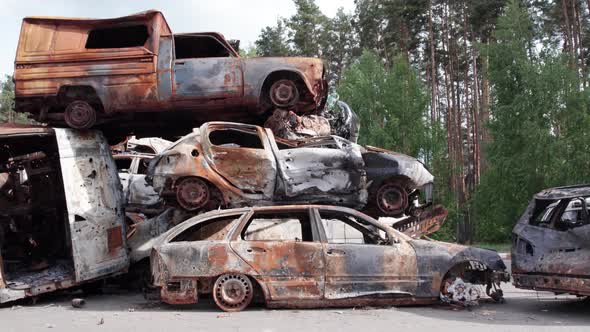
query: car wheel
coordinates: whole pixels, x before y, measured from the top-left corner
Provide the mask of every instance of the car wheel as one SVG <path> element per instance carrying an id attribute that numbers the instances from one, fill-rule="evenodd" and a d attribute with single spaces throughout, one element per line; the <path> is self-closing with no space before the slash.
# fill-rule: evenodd
<path id="1" fill-rule="evenodd" d="M 213 293 L 214 301 L 221 310 L 228 312 L 240 311 L 247 307 L 251 303 L 253 296 L 253 288 L 252 283 L 248 277 L 242 274 L 224 274 L 216 279 L 213 289 Z"/>
<path id="2" fill-rule="evenodd" d="M 194 211 L 203 207 L 209 200 L 210 194 L 208 184 L 204 180 L 193 177 L 191 178 L 185 178 L 178 183 L 176 187 L 176 198 L 179 205 L 187 211 Z"/>
<path id="3" fill-rule="evenodd" d="M 280 108 L 284 108 L 289 107 L 294 105 L 298 102 L 299 98 L 299 92 L 296 84 L 293 80 L 283 79 L 277 81 L 273 83 L 270 89 L 270 97 L 272 104 L 276 107 Z"/>
<path id="4" fill-rule="evenodd" d="M 382 185 L 378 190 L 375 196 L 376 205 L 380 212 L 387 216 L 402 216 L 408 205 L 408 195 L 404 187 L 397 183 L 393 182 L 389 182 Z"/>
<path id="5" fill-rule="evenodd" d="M 95 125 L 97 118 L 97 114 L 95 108 L 85 101 L 78 100 L 71 103 L 67 106 L 64 113 L 64 117 L 65 121 L 71 128 L 78 129 L 89 129 Z"/>

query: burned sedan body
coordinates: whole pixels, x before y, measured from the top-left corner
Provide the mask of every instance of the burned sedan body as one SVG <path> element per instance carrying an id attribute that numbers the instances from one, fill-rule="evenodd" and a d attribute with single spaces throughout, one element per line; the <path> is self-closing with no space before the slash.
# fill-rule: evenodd
<path id="1" fill-rule="evenodd" d="M 590 198 L 590 186 L 584 185 L 547 189 L 535 195 L 526 210 L 513 229 L 512 264 L 512 273 L 515 286 L 520 288 L 551 291 L 557 293 L 568 293 L 583 296 L 590 296 L 590 272 L 588 268 L 590 261 L 590 216 L 589 212 Z"/>
<path id="2" fill-rule="evenodd" d="M 237 207 L 255 205 L 305 204 L 315 203 L 334 204 L 367 210 L 373 216 L 397 216 L 410 213 L 432 202 L 433 176 L 420 161 L 406 155 L 370 147 L 366 148 L 336 136 L 317 137 L 298 141 L 293 141 L 276 138 L 270 130 L 257 126 L 224 122 L 209 122 L 196 129 L 153 159 L 148 172 L 148 181 L 153 181 L 153 187 L 169 202 L 190 211 L 207 210 L 219 207 Z M 422 192 L 425 203 L 417 203 Z"/>
<path id="3" fill-rule="evenodd" d="M 115 165 L 106 140 L 101 133 L 92 131 L 80 132 L 68 129 L 55 129 L 37 126 L 1 125 L 0 130 L 0 303 L 12 301 L 70 287 L 126 271 L 129 263 L 126 244 L 122 192 Z"/>
<path id="4" fill-rule="evenodd" d="M 488 294 L 496 300 L 501 299 L 500 283 L 509 279 L 504 264 L 496 252 L 435 241 L 415 240 L 355 210 L 330 206 L 308 205 L 301 206 L 259 207 L 215 211 L 197 216 L 173 228 L 156 240 L 150 259 L 154 285 L 159 288 L 162 301 L 172 304 L 196 303 L 204 294 L 211 294 L 219 308 L 226 311 L 238 311 L 244 309 L 255 298 L 263 300 L 267 307 L 317 307 L 340 306 L 425 304 L 438 302 L 440 296 L 460 299 L 466 296 L 448 286 L 459 281 L 485 286 Z M 471 293 L 483 294 L 472 288 Z"/>
<path id="5" fill-rule="evenodd" d="M 31 113 L 36 120 L 82 129 L 117 119 L 116 125 L 103 127 L 106 134 L 118 131 L 117 135 L 125 135 L 130 132 L 141 133 L 143 128 L 148 128 L 147 134 L 177 135 L 185 133 L 196 125 L 212 120 L 227 120 L 260 123 L 276 109 L 292 109 L 302 114 L 322 108 L 326 99 L 327 84 L 324 79 L 325 71 L 321 59 L 296 57 L 242 58 L 220 33 L 201 33 L 173 34 L 160 11 L 147 11 L 124 17 L 109 19 L 92 19 L 49 17 L 28 17 L 23 20 L 15 63 L 15 106 L 17 111 Z M 174 126 L 160 126 L 161 121 L 175 120 Z"/>

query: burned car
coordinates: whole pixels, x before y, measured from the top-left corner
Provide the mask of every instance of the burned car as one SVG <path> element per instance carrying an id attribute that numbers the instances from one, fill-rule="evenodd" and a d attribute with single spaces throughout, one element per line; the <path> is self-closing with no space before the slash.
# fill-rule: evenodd
<path id="1" fill-rule="evenodd" d="M 159 288 L 162 302 L 173 304 L 194 304 L 203 296 L 211 294 L 218 307 L 225 311 L 238 311 L 246 308 L 257 297 L 270 308 L 287 307 L 291 308 L 370 305 L 408 305 L 437 303 L 440 298 L 466 299 L 465 288 L 451 286 L 457 283 L 469 286 L 470 299 L 482 295 L 484 286 L 488 295 L 498 301 L 502 298 L 500 283 L 509 280 L 505 265 L 497 253 L 493 251 L 434 241 L 415 240 L 355 210 L 331 206 L 292 206 L 244 208 L 209 212 L 195 217 L 171 229 L 156 240 L 150 259 L 154 286 Z"/>
<path id="2" fill-rule="evenodd" d="M 377 148 L 361 146 L 336 136 L 317 137 L 304 140 L 288 140 L 276 138 L 269 129 L 252 125 L 224 122 L 208 122 L 179 140 L 161 153 L 151 162 L 147 177 L 157 192 L 168 202 L 189 211 L 211 210 L 220 207 L 236 207 L 256 205 L 304 204 L 323 203 L 364 209 L 374 216 L 396 216 L 415 213 L 431 203 L 433 199 L 433 176 L 420 161 L 409 156 Z"/>
<path id="3" fill-rule="evenodd" d="M 119 128 L 120 133 L 141 132 L 142 127 L 150 127 L 149 135 L 177 130 L 182 134 L 206 121 L 221 120 L 260 123 L 276 109 L 295 109 L 299 114 L 321 109 L 326 99 L 325 70 L 321 59 L 296 57 L 241 58 L 238 53 L 221 34 L 212 32 L 173 34 L 161 12 L 148 11 L 124 17 L 109 19 L 93 19 L 46 17 L 28 17 L 23 19 L 15 63 L 15 107 L 18 112 L 29 112 L 37 121 L 68 125 L 72 128 L 83 129 L 118 118 L 116 125 L 107 126 L 109 134 Z M 162 122 L 174 120 L 174 126 L 160 126 Z"/>
<path id="4" fill-rule="evenodd" d="M 535 195 L 533 199 L 513 229 L 513 243 L 511 252 L 513 281 L 515 286 L 519 288 L 550 291 L 557 294 L 568 293 L 583 296 L 590 296 L 590 272 L 588 268 L 590 264 L 590 186 L 585 185 L 546 189 Z"/>
<path id="5" fill-rule="evenodd" d="M 149 163 L 154 157 L 154 154 L 140 153 L 120 153 L 113 156 L 115 161 L 123 189 L 124 199 L 126 203 L 126 208 L 134 208 L 149 207 L 157 205 L 161 202 L 161 198 L 147 182 L 145 179 Z"/>
<path id="6" fill-rule="evenodd" d="M 101 133 L 92 131 L 79 132 L 69 129 L 57 129 L 35 126 L 0 125 L 0 303 L 12 301 L 82 284 L 126 271 L 129 263 L 125 234 L 125 226 L 122 193 L 116 167 L 105 138 Z"/>

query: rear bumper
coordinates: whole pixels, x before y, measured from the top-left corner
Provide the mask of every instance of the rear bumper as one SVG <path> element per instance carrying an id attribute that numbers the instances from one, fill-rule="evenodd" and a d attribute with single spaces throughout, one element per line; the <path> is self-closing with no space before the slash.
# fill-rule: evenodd
<path id="1" fill-rule="evenodd" d="M 586 277 L 577 277 L 534 274 L 513 274 L 513 283 L 516 288 L 548 291 L 556 293 L 567 293 L 577 295 L 590 296 L 590 276 Z"/>

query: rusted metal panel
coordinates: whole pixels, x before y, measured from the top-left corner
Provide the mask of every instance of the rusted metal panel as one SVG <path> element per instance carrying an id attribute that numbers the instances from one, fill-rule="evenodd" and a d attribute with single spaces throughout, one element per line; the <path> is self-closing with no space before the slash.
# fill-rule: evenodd
<path id="1" fill-rule="evenodd" d="M 558 293 L 569 293 L 579 295 L 590 295 L 588 278 L 590 278 L 587 267 L 590 262 L 590 220 L 588 216 L 588 207 L 590 200 L 590 187 L 583 185 L 547 189 L 535 195 L 533 199 L 513 229 L 513 244 L 511 252 L 512 262 L 512 270 L 515 286 L 521 288 L 552 291 Z"/>
<path id="2" fill-rule="evenodd" d="M 322 256 L 322 244 L 315 242 L 305 242 L 285 241 L 281 242 L 263 241 L 231 241 L 231 248 L 258 273 L 258 279 L 268 288 L 268 296 L 274 300 L 301 299 L 321 299 L 324 294 L 324 260 Z"/>
<path id="3" fill-rule="evenodd" d="M 187 59 L 179 59 L 174 61 L 174 98 L 181 99 L 186 98 L 190 99 L 207 98 L 241 98 L 243 85 L 240 58 L 209 58 Z"/>
<path id="4" fill-rule="evenodd" d="M 172 75 L 173 61 L 173 39 L 171 35 L 166 37 L 161 37 L 159 51 L 157 61 L 158 85 L 158 100 L 161 102 L 166 102 L 172 99 L 172 85 L 173 79 Z"/>
<path id="5" fill-rule="evenodd" d="M 270 143 L 266 138 L 265 133 L 262 128 L 254 126 L 237 126 L 217 125 L 213 124 L 203 128 L 201 140 L 205 159 L 214 170 L 240 190 L 249 193 L 261 194 L 268 199 L 272 199 L 276 178 L 276 163 Z M 248 145 L 242 144 L 238 138 L 228 140 L 225 144 L 215 144 L 211 140 L 211 135 L 228 136 L 232 133 L 244 133 L 248 139 L 254 141 Z M 224 139 L 220 139 L 220 143 L 227 141 Z"/>
<path id="6" fill-rule="evenodd" d="M 117 254 L 117 253 L 123 246 L 123 235 L 122 228 L 121 226 L 118 226 L 107 229 L 107 242 L 108 252 L 111 254 Z"/>
<path id="7" fill-rule="evenodd" d="M 72 254 L 74 262 L 75 277 L 77 282 L 94 279 L 110 273 L 125 269 L 128 265 L 127 251 L 125 246 L 115 246 L 118 242 L 114 238 L 109 242 L 109 230 L 116 227 L 124 228 L 124 216 L 122 192 L 115 164 L 110 154 L 110 149 L 103 136 L 97 132 L 81 132 L 65 129 L 54 129 L 58 143 L 62 177 L 64 185 L 72 245 Z M 112 236 L 119 235 L 121 243 L 125 243 L 124 232 L 110 232 Z"/>

